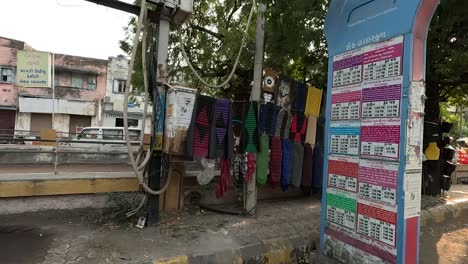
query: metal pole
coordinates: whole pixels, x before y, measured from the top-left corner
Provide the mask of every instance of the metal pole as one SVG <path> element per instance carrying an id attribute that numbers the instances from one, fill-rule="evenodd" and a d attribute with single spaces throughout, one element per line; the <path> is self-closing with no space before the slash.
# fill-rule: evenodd
<path id="1" fill-rule="evenodd" d="M 261 3 L 260 3 L 258 8 L 258 12 L 256 24 L 256 44 L 254 66 L 254 76 L 253 85 L 251 93 L 251 101 L 260 101 L 261 93 L 262 82 L 263 70 L 264 46 L 264 27 L 265 19 L 263 15 L 266 9 L 266 5 Z"/>
<path id="2" fill-rule="evenodd" d="M 55 122 L 55 57 L 54 53 L 51 53 L 52 59 L 52 81 L 51 79 L 52 85 L 52 128 L 54 128 Z"/>
<path id="3" fill-rule="evenodd" d="M 159 95 L 164 94 L 165 92 L 165 85 L 167 77 L 166 71 L 167 67 L 170 26 L 170 16 L 171 10 L 165 7 L 162 8 L 158 27 L 157 60 L 157 72 L 156 74 L 158 82 L 157 87 Z M 161 152 L 160 150 L 156 150 L 150 162 L 148 184 L 153 190 L 159 190 L 160 186 L 162 162 Z M 160 196 L 148 194 L 147 209 L 147 223 L 149 226 L 157 224 L 159 221 L 159 206 Z M 153 117 L 155 120 L 158 114 L 154 111 L 157 108 L 155 107 L 159 99 L 155 90 L 153 92 Z M 157 138 L 162 135 L 162 131 L 158 131 L 158 127 L 154 128 L 153 142 L 158 142 Z M 159 122 L 164 122 L 164 116 L 159 116 Z M 162 113 L 165 113 L 164 109 L 162 109 Z"/>
<path id="4" fill-rule="evenodd" d="M 265 19 L 263 15 L 266 9 L 266 4 L 259 4 L 256 25 L 256 45 L 254 65 L 254 80 L 252 89 L 251 94 L 251 101 L 255 101 L 260 102 L 263 71 L 264 44 L 264 27 Z M 257 194 L 256 183 L 255 179 L 246 184 L 246 192 L 245 194 L 246 198 L 244 204 L 244 210 L 249 213 L 254 215 L 257 201 Z"/>
<path id="5" fill-rule="evenodd" d="M 462 104 L 460 107 L 460 112 L 459 129 L 459 138 L 462 138 L 463 136 L 463 120 L 464 108 Z"/>

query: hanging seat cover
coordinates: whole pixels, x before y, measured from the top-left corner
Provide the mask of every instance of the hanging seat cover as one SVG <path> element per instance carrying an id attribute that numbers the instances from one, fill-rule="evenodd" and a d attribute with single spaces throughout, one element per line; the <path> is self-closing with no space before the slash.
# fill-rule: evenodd
<path id="1" fill-rule="evenodd" d="M 244 131 L 246 139 L 246 147 L 245 151 L 248 153 L 256 153 L 257 151 L 258 139 L 257 118 L 257 102 L 252 101 L 254 102 L 250 102 L 249 108 L 245 118 L 244 126 L 245 130 Z"/>
<path id="2" fill-rule="evenodd" d="M 289 134 L 291 126 L 292 118 L 291 112 L 288 109 L 282 108 L 278 113 L 277 121 L 276 126 L 275 136 L 284 139 L 289 139 Z"/>
<path id="3" fill-rule="evenodd" d="M 280 180 L 281 186 L 282 191 L 286 191 L 291 183 L 292 169 L 292 158 L 293 144 L 291 140 L 287 139 L 282 139 L 282 153 L 281 182 Z"/>
<path id="4" fill-rule="evenodd" d="M 269 146 L 269 136 L 265 133 L 263 133 L 260 137 L 259 147 L 259 151 L 257 155 L 257 163 L 256 180 L 259 185 L 263 185 L 266 184 L 267 180 L 268 168 L 270 153 L 268 152 L 270 151 Z"/>
<path id="5" fill-rule="evenodd" d="M 307 119 L 305 115 L 301 112 L 295 112 L 292 118 L 290 137 L 294 142 L 297 142 L 304 143 L 306 136 L 307 123 Z"/>
<path id="6" fill-rule="evenodd" d="M 280 138 L 278 137 L 273 137 L 271 140 L 270 161 L 270 178 L 272 187 L 276 187 L 280 182 L 281 177 L 282 159 L 282 143 Z"/>

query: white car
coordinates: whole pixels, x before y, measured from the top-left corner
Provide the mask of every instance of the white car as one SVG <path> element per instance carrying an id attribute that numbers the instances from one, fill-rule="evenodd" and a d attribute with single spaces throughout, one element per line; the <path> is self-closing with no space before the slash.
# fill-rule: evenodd
<path id="1" fill-rule="evenodd" d="M 87 127 L 82 129 L 82 131 L 78 134 L 74 140 L 80 141 L 97 142 L 102 142 L 103 144 L 110 143 L 110 144 L 115 143 L 125 143 L 125 133 L 123 127 Z M 138 128 L 129 128 L 129 132 L 130 140 L 134 143 L 138 143 L 141 137 L 141 130 Z"/>

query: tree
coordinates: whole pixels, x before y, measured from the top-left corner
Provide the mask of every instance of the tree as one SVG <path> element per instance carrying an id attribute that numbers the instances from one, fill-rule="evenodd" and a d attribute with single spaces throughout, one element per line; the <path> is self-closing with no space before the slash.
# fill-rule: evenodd
<path id="1" fill-rule="evenodd" d="M 299 80 L 306 80 L 309 84 L 325 88 L 326 80 L 327 55 L 323 32 L 324 17 L 328 0 L 293 0 L 289 1 L 265 0 L 267 6 L 265 32 L 265 65 L 276 69 Z M 203 78 L 212 83 L 218 83 L 224 80 L 230 72 L 239 48 L 249 12 L 252 4 L 251 0 L 200 0 L 194 2 L 194 12 L 188 24 L 183 26 L 183 34 L 184 42 L 190 61 Z M 249 98 L 253 73 L 253 60 L 255 49 L 255 16 L 248 32 L 248 38 L 237 69 L 233 78 L 226 89 L 217 90 L 204 87 L 196 78 L 187 66 L 182 57 L 176 30 L 172 28 L 170 36 L 169 59 L 169 78 L 180 78 L 184 83 L 201 90 L 206 93 L 240 100 Z M 126 30 L 128 36 L 120 42 L 121 49 L 128 54 L 131 48 L 130 44 L 136 28 L 136 19 L 132 17 Z M 138 87 L 142 87 L 140 52 L 138 52 L 133 84 Z M 155 42 L 156 27 L 152 26 L 148 35 L 148 44 Z"/>
<path id="2" fill-rule="evenodd" d="M 456 106 L 468 105 L 468 16 L 465 15 L 468 10 L 468 2 L 463 0 L 443 0 L 440 4 L 434 15 L 429 29 L 427 46 L 426 87 L 426 92 L 428 99 L 426 105 L 426 120 L 436 122 L 438 121 L 440 116 L 439 107 L 439 102 L 450 102 Z"/>

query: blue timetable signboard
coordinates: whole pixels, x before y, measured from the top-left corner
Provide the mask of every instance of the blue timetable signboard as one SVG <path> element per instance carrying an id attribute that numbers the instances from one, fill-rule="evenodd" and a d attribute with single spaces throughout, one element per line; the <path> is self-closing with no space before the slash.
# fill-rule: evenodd
<path id="1" fill-rule="evenodd" d="M 418 262 L 418 245 L 422 166 L 422 141 L 424 106 L 425 39 L 429 22 L 437 5 L 438 0 L 355 0 L 345 1 L 333 0 L 330 5 L 326 19 L 325 28 L 329 52 L 325 150 L 320 249 L 322 253 L 347 263 L 401 263 L 412 264 Z"/>

